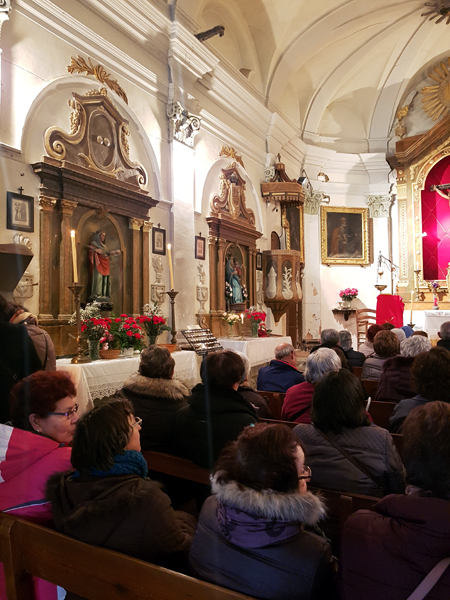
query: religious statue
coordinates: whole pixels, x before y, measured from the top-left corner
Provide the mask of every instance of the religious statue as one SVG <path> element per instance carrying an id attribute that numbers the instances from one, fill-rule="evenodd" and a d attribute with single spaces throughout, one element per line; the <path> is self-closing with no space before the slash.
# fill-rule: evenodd
<path id="1" fill-rule="evenodd" d="M 242 291 L 241 276 L 242 272 L 237 259 L 230 256 L 227 262 L 226 267 L 226 280 L 230 285 L 232 289 L 232 304 L 240 303 L 244 302 Z"/>
<path id="2" fill-rule="evenodd" d="M 110 257 L 120 255 L 122 251 L 118 250 L 108 251 L 105 244 L 106 236 L 106 232 L 97 231 L 93 240 L 88 247 L 91 271 L 92 278 L 91 291 L 91 298 L 111 298 L 110 279 Z"/>

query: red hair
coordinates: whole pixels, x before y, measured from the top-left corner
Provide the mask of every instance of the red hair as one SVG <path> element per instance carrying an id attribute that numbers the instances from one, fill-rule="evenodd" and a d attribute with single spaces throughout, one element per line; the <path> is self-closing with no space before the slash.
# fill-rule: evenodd
<path id="1" fill-rule="evenodd" d="M 372 343 L 377 333 L 382 330 L 382 326 L 378 324 L 373 324 L 368 328 L 367 333 L 367 341 L 371 343 Z"/>
<path id="2" fill-rule="evenodd" d="M 61 371 L 38 371 L 18 382 L 11 391 L 10 401 L 11 417 L 14 426 L 22 429 L 32 431 L 31 425 L 29 421 L 29 416 L 34 413 L 40 417 L 46 417 L 49 412 L 54 412 L 56 404 L 58 401 L 68 396 L 76 396 L 76 388 L 68 373 Z"/>

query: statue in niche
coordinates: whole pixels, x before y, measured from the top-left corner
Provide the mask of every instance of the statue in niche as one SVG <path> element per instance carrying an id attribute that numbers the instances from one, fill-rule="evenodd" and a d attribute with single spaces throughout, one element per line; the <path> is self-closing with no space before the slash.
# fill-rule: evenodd
<path id="1" fill-rule="evenodd" d="M 90 299 L 104 299 L 111 300 L 110 275 L 110 257 L 120 255 L 122 251 L 118 250 L 108 251 L 106 247 L 106 233 L 101 231 L 97 231 L 93 240 L 88 247 L 92 281 L 91 286 L 91 294 Z"/>
<path id="2" fill-rule="evenodd" d="M 230 285 L 232 289 L 232 304 L 240 303 L 244 302 L 241 280 L 242 272 L 241 268 L 238 263 L 238 259 L 231 256 L 230 255 L 226 265 L 226 273 L 225 271 L 226 280 Z"/>

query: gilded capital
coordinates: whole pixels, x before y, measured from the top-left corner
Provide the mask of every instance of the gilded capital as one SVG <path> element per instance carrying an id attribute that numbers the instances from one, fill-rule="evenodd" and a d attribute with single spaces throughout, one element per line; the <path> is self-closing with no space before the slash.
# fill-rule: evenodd
<path id="1" fill-rule="evenodd" d="M 387 194 L 388 195 L 371 195 L 366 198 L 366 203 L 369 208 L 369 218 L 385 217 L 389 217 L 390 207 L 394 204 L 394 199 L 391 195 Z"/>
<path id="2" fill-rule="evenodd" d="M 143 224 L 143 231 L 144 233 L 148 233 L 152 230 L 153 224 L 151 221 L 145 221 Z"/>
<path id="3" fill-rule="evenodd" d="M 135 230 L 140 230 L 144 223 L 144 220 L 135 218 L 130 218 L 129 221 L 129 228 Z"/>
<path id="4" fill-rule="evenodd" d="M 51 212 L 53 209 L 56 203 L 56 199 L 48 197 L 42 196 L 39 199 L 39 208 L 44 211 L 47 212 Z"/>
<path id="5" fill-rule="evenodd" d="M 211 245 L 215 245 L 217 243 L 218 239 L 217 237 L 213 236 L 208 236 L 208 244 Z"/>
<path id="6" fill-rule="evenodd" d="M 63 215 L 70 216 L 72 216 L 73 213 L 78 204 L 79 203 L 71 201 L 65 200 L 61 200 L 60 203 Z"/>

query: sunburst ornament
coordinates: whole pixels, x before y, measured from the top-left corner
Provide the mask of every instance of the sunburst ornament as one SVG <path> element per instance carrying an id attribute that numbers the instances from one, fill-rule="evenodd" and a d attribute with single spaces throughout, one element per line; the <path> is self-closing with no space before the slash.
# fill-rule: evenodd
<path id="1" fill-rule="evenodd" d="M 429 16 L 430 21 L 436 19 L 436 24 L 441 23 L 445 19 L 447 19 L 446 24 L 448 25 L 450 22 L 450 0 L 433 0 L 435 1 L 425 3 L 425 7 L 429 7 L 429 10 L 421 14 L 421 16 Z"/>
<path id="2" fill-rule="evenodd" d="M 435 65 L 429 76 L 432 79 L 438 83 L 435 85 L 422 87 L 421 93 L 425 96 L 422 99 L 423 110 L 435 121 L 445 114 L 450 111 L 450 56 L 446 62 L 441 62 Z"/>

